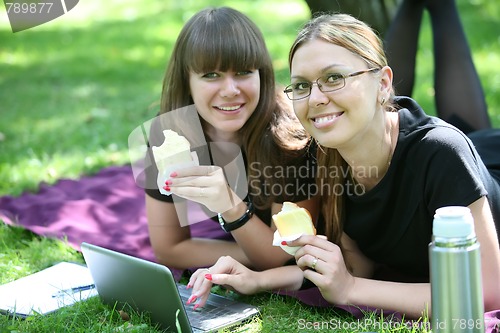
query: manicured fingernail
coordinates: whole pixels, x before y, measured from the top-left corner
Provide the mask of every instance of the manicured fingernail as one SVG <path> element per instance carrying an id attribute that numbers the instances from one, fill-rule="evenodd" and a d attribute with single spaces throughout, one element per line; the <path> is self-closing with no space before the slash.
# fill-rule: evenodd
<path id="1" fill-rule="evenodd" d="M 186 303 L 189 304 L 190 304 L 197 299 L 197 296 L 195 295 L 191 295 L 188 299 Z"/>
<path id="2" fill-rule="evenodd" d="M 187 284 L 186 287 L 188 289 L 192 288 L 192 285 L 191 284 Z"/>
<path id="3" fill-rule="evenodd" d="M 199 304 L 195 304 L 193 308 L 195 310 L 201 306 Z"/>
<path id="4" fill-rule="evenodd" d="M 169 191 L 170 191 L 170 187 L 166 185 L 166 186 L 163 187 L 164 190 Z"/>
<path id="5" fill-rule="evenodd" d="M 176 177 L 177 175 L 177 174 L 175 171 L 171 173 L 170 176 L 171 177 Z"/>
<path id="6" fill-rule="evenodd" d="M 282 241 L 281 244 L 282 245 L 286 246 L 287 245 L 287 241 Z"/>
<path id="7" fill-rule="evenodd" d="M 210 280 L 208 281 L 212 281 L 212 275 L 210 274 L 205 274 L 205 279 Z"/>
<path id="8" fill-rule="evenodd" d="M 167 181 L 166 179 L 165 185 L 171 185 L 172 184 L 172 180 L 168 179 Z"/>

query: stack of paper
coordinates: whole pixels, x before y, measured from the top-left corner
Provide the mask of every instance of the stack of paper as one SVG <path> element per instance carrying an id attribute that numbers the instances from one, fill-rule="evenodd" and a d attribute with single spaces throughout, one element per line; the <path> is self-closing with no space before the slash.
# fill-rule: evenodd
<path id="1" fill-rule="evenodd" d="M 97 295 L 93 280 L 89 270 L 86 266 L 75 263 L 63 262 L 31 275 L 30 275 L 0 286 L 0 310 L 1 312 L 23 317 L 36 313 L 43 314 L 52 312 L 64 306 L 71 305 L 78 301 Z"/>

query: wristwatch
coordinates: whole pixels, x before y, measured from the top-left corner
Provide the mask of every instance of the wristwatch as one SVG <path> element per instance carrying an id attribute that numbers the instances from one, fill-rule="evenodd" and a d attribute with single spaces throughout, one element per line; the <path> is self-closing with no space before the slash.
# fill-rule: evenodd
<path id="1" fill-rule="evenodd" d="M 245 224 L 250 220 L 254 213 L 254 206 L 251 200 L 248 199 L 244 201 L 247 205 L 247 209 L 243 215 L 237 220 L 233 222 L 227 223 L 219 212 L 218 216 L 218 220 L 221 227 L 226 233 L 229 233 L 241 227 Z"/>

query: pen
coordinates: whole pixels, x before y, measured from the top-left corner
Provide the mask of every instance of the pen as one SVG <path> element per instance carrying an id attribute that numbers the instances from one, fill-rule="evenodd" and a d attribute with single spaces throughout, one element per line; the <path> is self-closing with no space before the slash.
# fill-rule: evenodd
<path id="1" fill-rule="evenodd" d="M 53 298 L 62 296 L 72 294 L 83 291 L 88 290 L 95 288 L 95 285 L 93 284 L 88 284 L 90 285 L 85 285 L 71 288 L 57 291 L 57 292 L 52 295 Z"/>

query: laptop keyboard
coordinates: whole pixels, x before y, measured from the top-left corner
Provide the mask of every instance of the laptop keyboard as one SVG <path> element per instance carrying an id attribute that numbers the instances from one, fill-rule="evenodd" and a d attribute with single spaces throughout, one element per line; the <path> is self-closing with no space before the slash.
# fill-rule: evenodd
<path id="1" fill-rule="evenodd" d="M 217 307 L 207 303 L 204 307 L 194 310 L 193 306 L 186 306 L 185 309 L 187 314 L 191 321 L 192 320 L 198 320 L 205 319 L 216 318 L 220 316 L 225 315 L 228 313 L 228 309 L 226 308 Z"/>
<path id="2" fill-rule="evenodd" d="M 210 304 L 210 299 L 203 307 L 195 310 L 192 305 L 186 305 L 185 308 L 186 313 L 189 318 L 190 322 L 195 326 L 198 324 L 205 326 L 201 323 L 208 321 L 215 320 L 220 317 L 225 316 L 225 317 L 233 315 L 238 313 L 231 309 L 231 307 Z M 183 286 L 179 286 L 179 292 L 183 303 L 186 304 L 187 301 L 190 295 L 190 291 L 189 291 Z"/>

